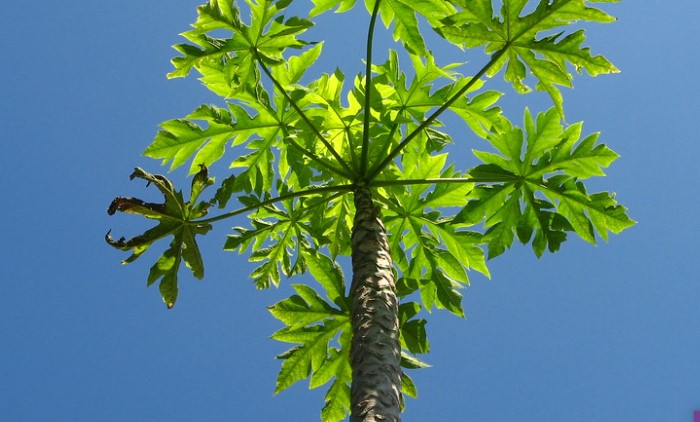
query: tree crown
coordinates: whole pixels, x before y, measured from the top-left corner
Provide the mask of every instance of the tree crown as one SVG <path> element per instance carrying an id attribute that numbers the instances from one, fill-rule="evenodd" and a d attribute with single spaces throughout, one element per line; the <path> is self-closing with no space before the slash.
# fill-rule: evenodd
<path id="1" fill-rule="evenodd" d="M 247 0 L 243 9 L 232 0 L 212 0 L 198 8 L 197 19 L 178 46 L 170 78 L 185 77 L 194 69 L 205 86 L 222 98 L 222 105 L 201 105 L 186 117 L 166 121 L 144 154 L 176 168 L 186 165 L 193 176 L 188 200 L 167 178 L 137 168 L 131 177 L 146 180 L 164 195 L 164 203 L 149 203 L 132 197 L 117 197 L 108 210 L 137 214 L 159 221 L 155 227 L 132 239 L 106 237 L 110 245 L 132 253 L 124 262 L 137 260 L 155 241 L 171 236 L 171 242 L 152 267 L 147 279 L 149 285 L 158 281 L 164 302 L 171 308 L 178 297 L 178 271 L 182 261 L 198 279 L 205 273 L 195 236 L 207 234 L 213 223 L 242 213 L 250 218 L 250 228 L 236 227 L 225 243 L 225 250 L 244 252 L 258 265 L 250 276 L 259 289 L 278 285 L 282 277 L 309 272 L 320 286 L 293 285 L 296 294 L 270 307 L 270 312 L 286 326 L 272 337 L 296 346 L 278 357 L 283 360 L 275 391 L 280 392 L 299 380 L 309 378 L 312 389 L 332 381 L 322 414 L 323 420 L 342 420 L 349 405 L 349 302 L 342 270 L 334 258 L 349 254 L 354 205 L 348 194 L 361 185 L 370 185 L 382 207 L 397 277 L 398 296 L 405 299 L 400 307 L 402 366 L 415 369 L 427 365 L 415 356 L 429 352 L 424 319 L 417 317 L 422 309 L 442 308 L 463 317 L 460 288 L 469 283 L 468 270 L 490 275 L 485 262 L 509 249 L 515 240 L 530 244 L 538 257 L 548 250 L 554 253 L 572 232 L 591 243 L 634 224 L 611 192 L 588 193 L 584 180 L 599 175 L 619 156 L 598 140 L 599 134 L 583 135 L 583 123 L 563 124 L 564 108 L 560 87 L 572 87 L 573 70 L 594 75 L 619 72 L 608 60 L 584 47 L 585 31 L 568 29 L 578 22 L 612 22 L 613 17 L 581 0 L 507 0 L 495 11 L 491 0 L 365 0 L 368 22 L 365 72 L 348 82 L 341 70 L 314 76 L 308 72 L 323 53 L 324 43 L 302 39 L 316 16 L 330 11 L 345 12 L 357 6 L 354 0 L 315 0 L 307 16 L 287 16 L 293 1 Z M 553 107 L 535 115 L 525 109 L 521 127 L 508 120 L 498 105 L 503 93 L 483 88 L 498 73 L 519 93 L 531 92 L 528 82 L 549 95 Z M 484 48 L 484 64 L 471 76 L 460 75 L 457 64 L 438 65 L 419 27 L 431 27 L 445 42 L 465 49 Z M 390 50 L 381 63 L 374 62 L 372 46 L 377 22 L 390 29 L 402 50 Z M 482 140 L 473 153 L 478 164 L 465 170 L 449 163 L 448 145 Z M 213 182 L 207 168 L 227 158 L 232 172 L 208 200 L 199 199 Z M 465 123 L 472 135 L 454 138 L 440 120 L 450 113 Z M 210 217 L 211 209 L 226 209 L 234 196 L 242 206 Z M 408 376 L 403 377 L 403 393 L 415 397 L 416 389 Z"/>

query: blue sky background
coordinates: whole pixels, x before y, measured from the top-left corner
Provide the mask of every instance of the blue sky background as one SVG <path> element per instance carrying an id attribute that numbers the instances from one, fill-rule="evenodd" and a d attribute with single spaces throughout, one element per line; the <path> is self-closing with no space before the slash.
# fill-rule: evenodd
<path id="1" fill-rule="evenodd" d="M 267 338 L 280 327 L 265 308 L 290 294 L 289 283 L 276 290 L 258 292 L 247 278 L 250 267 L 244 257 L 221 251 L 226 232 L 237 222 L 224 222 L 202 244 L 207 274 L 202 282 L 182 273 L 180 298 L 175 309 L 166 312 L 156 287 L 145 289 L 145 278 L 156 251 L 125 267 L 118 262 L 127 256 L 105 245 L 103 235 L 112 227 L 117 235 L 134 235 L 149 224 L 132 216 L 107 217 L 106 206 L 118 195 L 158 198 L 156 193 L 127 178 L 136 164 L 154 172 L 164 172 L 157 162 L 140 157 L 162 121 L 186 115 L 202 102 L 216 101 L 195 79 L 167 81 L 173 45 L 194 19 L 197 2 L 193 0 L 100 2 L 6 2 L 0 12 L 0 113 L 2 218 L 0 328 L 0 421 L 106 421 L 317 421 L 325 389 L 309 391 L 302 382 L 276 397 L 272 393 L 280 362 L 273 358 L 288 347 Z M 412 372 L 420 397 L 408 400 L 405 421 L 691 421 L 693 409 L 700 410 L 700 285 L 698 251 L 698 85 L 697 81 L 700 4 L 693 0 L 642 0 L 610 5 L 605 9 L 620 18 L 616 24 L 588 27 L 589 46 L 612 60 L 623 72 L 619 75 L 576 79 L 576 90 L 564 92 L 569 121 L 586 120 L 585 131 L 602 131 L 602 140 L 623 156 L 594 187 L 614 191 L 639 225 L 595 247 L 576 239 L 566 243 L 560 252 L 537 260 L 529 248 L 517 246 L 491 263 L 492 281 L 473 275 L 472 286 L 463 290 L 466 320 L 436 310 L 428 319 L 432 368 Z M 326 56 L 314 70 L 329 73 L 338 65 L 349 65 L 348 76 L 360 71 L 366 13 L 359 7 L 354 14 L 327 16 L 310 38 L 327 38 Z M 540 112 L 546 104 L 538 97 L 520 97 L 508 89 L 503 106 L 514 121 L 521 121 L 523 103 Z M 462 61 L 456 51 L 440 45 L 432 47 L 443 61 Z M 224 161 L 210 169 L 220 180 L 227 173 Z M 183 182 L 183 170 L 170 175 Z"/>

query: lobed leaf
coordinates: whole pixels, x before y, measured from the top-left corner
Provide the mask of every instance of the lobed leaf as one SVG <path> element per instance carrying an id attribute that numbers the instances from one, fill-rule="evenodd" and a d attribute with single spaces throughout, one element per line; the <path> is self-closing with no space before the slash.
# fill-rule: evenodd
<path id="1" fill-rule="evenodd" d="M 579 73 L 585 69 L 590 76 L 620 72 L 615 66 L 602 56 L 593 56 L 588 48 L 582 46 L 586 36 L 582 29 L 562 37 L 565 32 L 551 33 L 580 21 L 599 22 L 604 23 L 614 21 L 613 17 L 598 9 L 588 6 L 589 0 L 540 0 L 535 10 L 527 14 L 522 13 L 528 0 L 504 1 L 499 16 L 494 16 L 491 0 L 450 0 L 459 10 L 455 13 L 442 19 L 442 25 L 437 32 L 453 43 L 471 48 L 483 46 L 487 53 L 501 52 L 499 58 L 487 71 L 487 76 L 493 76 L 505 67 L 504 78 L 520 93 L 530 92 L 531 88 L 525 83 L 528 73 L 537 79 L 536 89 L 547 92 L 550 96 L 560 115 L 563 116 L 563 99 L 557 86 L 572 87 L 573 76 L 566 70 L 569 64 Z"/>
<path id="2" fill-rule="evenodd" d="M 516 233 L 521 242 L 526 243 L 530 241 L 537 256 L 541 256 L 545 250 L 556 251 L 566 238 L 566 232 L 573 231 L 586 241 L 595 243 L 596 234 L 607 241 L 608 231 L 617 233 L 635 224 L 627 215 L 625 208 L 618 204 L 611 193 L 588 194 L 581 180 L 594 176 L 604 176 L 603 170 L 617 158 L 617 154 L 604 145 L 596 144 L 598 133 L 580 140 L 583 123 L 577 123 L 565 128 L 560 124 L 558 111 L 554 108 L 533 118 L 526 108 L 524 118 L 524 131 L 507 123 L 502 126 L 500 131 L 489 136 L 488 140 L 500 154 L 475 150 L 475 155 L 485 163 L 469 172 L 476 179 L 486 180 L 491 179 L 491 183 L 478 184 L 469 196 L 469 202 L 455 217 L 454 222 L 469 224 L 484 222 L 489 248 L 489 258 L 495 257 L 511 246 Z"/>
<path id="3" fill-rule="evenodd" d="M 357 0 L 312 0 L 315 6 L 310 12 L 309 15 L 310 17 L 314 17 L 326 12 L 336 7 L 335 13 L 342 13 L 351 10 L 354 6 Z"/>
<path id="4" fill-rule="evenodd" d="M 457 220 L 452 216 L 443 216 L 441 209 L 467 206 L 474 184 L 470 179 L 458 173 L 450 166 L 445 169 L 447 154 L 430 154 L 421 142 L 426 140 L 418 137 L 417 144 L 407 148 L 401 158 L 402 178 L 411 179 L 412 184 L 403 186 L 392 186 L 383 198 L 387 208 L 384 214 L 392 255 L 400 273 L 397 288 L 402 298 L 418 289 L 424 306 L 429 310 L 434 306 L 446 309 L 459 316 L 464 316 L 459 289 L 470 282 L 466 271 L 473 269 L 489 275 L 481 245 L 485 241 L 480 233 L 465 231 L 464 220 Z"/>
<path id="5" fill-rule="evenodd" d="M 186 76 L 194 67 L 202 74 L 204 83 L 217 93 L 227 97 L 235 97 L 239 94 L 258 89 L 260 82 L 258 65 L 261 61 L 268 65 L 278 65 L 284 63 L 284 51 L 289 48 L 301 48 L 308 43 L 295 38 L 312 26 L 311 21 L 293 16 L 285 21 L 280 13 L 292 2 L 288 0 L 266 1 L 247 0 L 251 13 L 250 25 L 245 24 L 241 19 L 239 9 L 232 0 L 211 0 L 206 5 L 198 7 L 198 19 L 193 25 L 193 30 L 180 34 L 192 44 L 180 44 L 173 47 L 183 55 L 172 60 L 175 70 L 167 75 L 172 78 Z M 224 30 L 231 33 L 231 38 L 215 38 L 206 34 L 215 30 Z"/>
<path id="6" fill-rule="evenodd" d="M 345 290 L 345 282 L 343 274 L 339 264 L 331 259 L 327 256 L 317 251 L 305 248 L 302 253 L 307 268 L 316 281 L 320 283 L 328 294 L 328 299 L 342 310 L 346 310 L 350 308 L 350 304 L 346 301 Z"/>
<path id="7" fill-rule="evenodd" d="M 349 385 L 352 378 L 349 355 L 351 336 L 349 298 L 345 295 L 340 267 L 319 251 L 306 249 L 304 255 L 311 273 L 321 286 L 330 301 L 326 301 L 316 290 L 306 285 L 296 284 L 292 286 L 296 294 L 273 305 L 268 308 L 272 315 L 286 325 L 274 333 L 271 338 L 296 345 L 277 357 L 283 361 L 277 380 L 275 394 L 308 377 L 310 388 L 317 388 L 330 382 L 330 386 L 325 398 L 326 404 L 322 411 L 323 420 L 337 421 L 345 418 L 350 408 Z M 422 308 L 412 301 L 400 305 L 399 315 L 401 328 L 402 364 L 407 368 L 420 368 L 429 366 L 414 356 L 430 351 L 425 329 L 425 320 L 415 318 Z M 409 383 L 402 392 L 415 398 L 415 386 Z M 314 257 L 318 263 L 311 263 Z"/>
<path id="8" fill-rule="evenodd" d="M 273 339 L 298 345 L 277 357 L 283 361 L 277 380 L 275 393 L 282 391 L 297 382 L 310 377 L 310 387 L 315 388 L 325 384 L 335 378 L 326 396 L 326 404 L 322 412 L 324 420 L 339 420 L 345 417 L 350 401 L 349 394 L 344 394 L 351 379 L 351 373 L 349 357 L 350 333 L 349 309 L 337 308 L 326 302 L 310 287 L 303 285 L 293 285 L 297 294 L 270 307 L 270 312 L 287 326 L 272 334 Z M 332 341 L 338 341 L 339 348 L 330 346 Z"/>
<path id="9" fill-rule="evenodd" d="M 321 419 L 325 422 L 332 422 L 344 420 L 350 412 L 350 385 L 346 382 L 341 382 L 336 379 L 331 385 L 324 398 L 325 404 L 321 412 Z"/>
<path id="10" fill-rule="evenodd" d="M 459 65 L 455 63 L 442 67 L 437 66 L 431 54 L 427 54 L 425 60 L 415 55 L 410 55 L 415 73 L 409 85 L 406 75 L 400 71 L 398 56 L 395 51 L 390 50 L 389 59 L 382 65 L 373 67 L 373 71 L 380 75 L 374 84 L 387 86 L 382 96 L 382 111 L 385 124 L 390 125 L 398 122 L 414 120 L 419 123 L 425 120 L 427 113 L 442 106 L 455 96 L 472 79 L 463 77 L 451 69 Z M 502 94 L 494 91 L 488 91 L 477 94 L 471 99 L 466 96 L 482 88 L 483 82 L 477 82 L 461 96 L 454 100 L 449 109 L 465 121 L 477 135 L 486 136 L 491 128 L 497 125 L 501 117 L 501 109 L 493 106 Z M 447 80 L 452 82 L 436 88 L 432 85 L 439 80 Z"/>
<path id="11" fill-rule="evenodd" d="M 229 235 L 224 247 L 225 250 L 242 252 L 251 249 L 250 261 L 261 263 L 252 273 L 251 277 L 259 289 L 280 285 L 281 275 L 289 276 L 303 272 L 311 265 L 312 274 L 318 274 L 320 280 L 329 292 L 332 301 L 340 300 L 341 293 L 344 289 L 344 281 L 338 267 L 333 265 L 325 258 L 319 256 L 312 250 L 307 237 L 319 241 L 322 237 L 323 229 L 315 228 L 310 223 L 311 216 L 318 210 L 323 210 L 322 206 L 327 204 L 323 197 L 312 199 L 302 197 L 297 199 L 291 198 L 278 202 L 282 207 L 274 205 L 259 206 L 252 217 L 252 228 L 234 227 L 237 234 Z M 252 196 L 238 198 L 252 208 L 262 203 L 262 199 Z"/>
<path id="12" fill-rule="evenodd" d="M 448 2 L 441 0 L 381 0 L 379 4 L 379 10 L 382 21 L 387 28 L 393 23 L 394 28 L 393 35 L 395 41 L 400 40 L 409 53 L 424 56 L 428 56 L 428 50 L 425 43 L 424 38 L 419 29 L 419 23 L 418 16 L 425 18 L 431 26 L 438 25 L 441 19 L 451 15 L 455 10 Z M 365 3 L 368 10 L 373 10 L 376 0 L 366 0 Z"/>
<path id="13" fill-rule="evenodd" d="M 160 280 L 159 286 L 162 297 L 168 308 L 172 308 L 177 300 L 178 292 L 177 279 L 180 264 L 182 260 L 197 279 L 203 278 L 204 270 L 202 258 L 195 237 L 206 233 L 211 229 L 211 225 L 206 223 L 198 223 L 194 220 L 207 214 L 209 202 L 196 202 L 199 196 L 205 188 L 213 183 L 213 179 L 208 178 L 206 166 L 202 166 L 193 179 L 189 203 L 185 202 L 180 191 L 176 191 L 172 182 L 162 175 L 153 175 L 139 168 L 135 169 L 130 178 L 140 178 L 156 186 L 164 196 L 164 203 L 148 203 L 136 198 L 118 197 L 113 200 L 108 210 L 108 214 L 112 215 L 118 211 L 141 215 L 159 221 L 158 225 L 142 234 L 127 240 L 123 237 L 115 241 L 108 232 L 105 238 L 108 244 L 123 251 L 133 251 L 132 255 L 122 262 L 126 264 L 132 262 L 142 255 L 156 241 L 167 236 L 173 237 L 169 246 L 152 267 L 147 280 L 148 286 Z"/>

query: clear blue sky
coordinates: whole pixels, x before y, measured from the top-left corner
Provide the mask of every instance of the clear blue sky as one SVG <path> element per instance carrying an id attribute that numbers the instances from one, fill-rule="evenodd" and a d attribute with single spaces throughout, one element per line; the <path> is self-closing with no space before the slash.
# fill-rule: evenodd
<path id="1" fill-rule="evenodd" d="M 171 312 L 164 308 L 156 288 L 145 289 L 145 279 L 153 253 L 126 267 L 118 264 L 125 256 L 103 243 L 107 229 L 129 236 L 148 225 L 134 216 L 107 217 L 106 207 L 115 195 L 158 196 L 127 178 L 135 164 L 160 173 L 159 163 L 139 157 L 162 120 L 186 115 L 200 103 L 215 101 L 195 79 L 166 81 L 174 45 L 195 17 L 196 0 L 134 1 L 5 2 L 0 13 L 0 129 L 2 146 L 0 276 L 0 421 L 305 421 L 318 420 L 324 389 L 309 391 L 302 383 L 274 398 L 272 393 L 279 364 L 273 357 L 287 348 L 267 338 L 280 327 L 264 308 L 289 294 L 289 286 L 259 293 L 248 279 L 246 257 L 220 251 L 231 222 L 222 224 L 203 244 L 207 277 L 201 282 L 183 274 L 179 302 Z M 612 60 L 623 72 L 616 76 L 576 79 L 576 90 L 564 92 L 569 121 L 586 120 L 586 131 L 602 131 L 602 140 L 622 155 L 595 188 L 615 191 L 639 225 L 595 247 L 578 240 L 567 242 L 560 253 L 537 260 L 528 248 L 517 247 L 491 263 L 492 281 L 474 275 L 472 286 L 464 290 L 465 320 L 436 310 L 428 325 L 433 352 L 425 358 L 434 367 L 412 373 L 421 397 L 407 402 L 406 421 L 691 421 L 693 409 L 700 410 L 700 277 L 698 253 L 698 99 L 700 95 L 697 81 L 700 4 L 693 0 L 642 0 L 609 5 L 606 10 L 620 18 L 616 24 L 589 27 L 589 45 Z M 358 49 L 366 18 L 362 13 L 329 17 L 328 55 L 318 71 L 332 71 L 336 64 L 352 63 L 351 75 L 361 70 Z M 506 107 L 518 121 L 524 99 L 507 90 Z M 215 176 L 224 177 L 224 163 L 211 169 Z"/>

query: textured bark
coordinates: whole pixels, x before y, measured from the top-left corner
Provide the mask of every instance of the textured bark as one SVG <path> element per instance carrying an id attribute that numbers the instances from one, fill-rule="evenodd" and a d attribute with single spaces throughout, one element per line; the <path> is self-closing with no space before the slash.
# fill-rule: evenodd
<path id="1" fill-rule="evenodd" d="M 352 306 L 352 324 L 353 336 L 351 348 L 351 361 L 353 376 L 351 390 L 351 422 L 400 422 L 401 382 L 398 306 L 390 252 L 385 229 L 379 209 L 374 205 L 369 187 L 360 187 L 353 193 L 356 210 L 352 235 L 352 258 L 353 276 L 351 288 Z"/>

